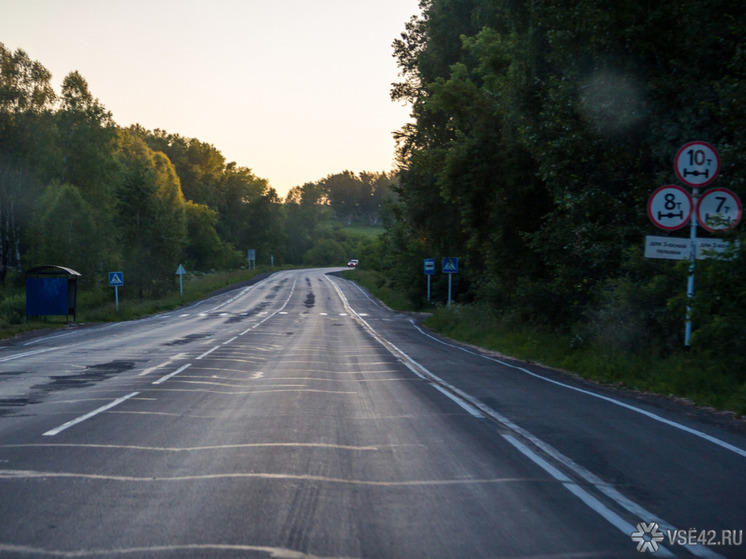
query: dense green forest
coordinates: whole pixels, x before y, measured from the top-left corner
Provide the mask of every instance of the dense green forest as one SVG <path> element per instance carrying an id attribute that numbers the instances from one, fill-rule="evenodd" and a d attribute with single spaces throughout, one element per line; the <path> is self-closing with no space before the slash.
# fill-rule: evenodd
<path id="1" fill-rule="evenodd" d="M 180 263 L 192 272 L 236 268 L 247 264 L 247 249 L 255 249 L 258 263 L 326 265 L 345 263 L 368 237 L 352 235 L 350 226 L 379 226 L 381 206 L 391 193 L 393 178 L 384 173 L 353 173 L 347 170 L 294 188 L 284 202 L 266 180 L 255 176 L 250 169 L 227 161 L 217 148 L 200 140 L 138 126 L 121 127 L 90 90 L 84 77 L 74 71 L 65 76 L 59 94 L 52 89 L 50 72 L 22 50 L 11 52 L 0 42 L 0 285 L 11 286 L 22 283 L 23 271 L 40 264 L 60 264 L 81 272 L 83 288 L 94 289 L 106 281 L 108 271 L 125 270 L 129 292 L 145 298 L 173 288 L 174 272 Z"/>
<path id="2" fill-rule="evenodd" d="M 671 351 L 682 346 L 686 300 L 687 264 L 643 258 L 644 236 L 668 234 L 654 227 L 646 215 L 647 200 L 657 187 L 677 182 L 672 163 L 679 147 L 692 140 L 707 141 L 719 151 L 722 171 L 714 184 L 746 197 L 746 4 L 727 0 L 635 0 L 627 2 L 546 0 L 422 0 L 422 15 L 413 17 L 393 46 L 403 79 L 392 88 L 393 100 L 410 102 L 414 121 L 397 132 L 399 165 L 398 203 L 391 209 L 376 260 L 395 289 L 406 293 L 413 304 L 422 305 L 426 295 L 422 258 L 461 257 L 454 293 L 459 302 L 488 306 L 508 321 L 564 333 L 579 346 L 596 341 L 631 351 Z M 697 262 L 693 345 L 700 350 L 726 356 L 742 383 L 746 372 L 746 258 L 741 251 L 733 260 L 713 259 Z M 718 237 L 744 240 L 744 224 Z M 437 274 L 436 298 L 444 302 L 445 275 Z"/>

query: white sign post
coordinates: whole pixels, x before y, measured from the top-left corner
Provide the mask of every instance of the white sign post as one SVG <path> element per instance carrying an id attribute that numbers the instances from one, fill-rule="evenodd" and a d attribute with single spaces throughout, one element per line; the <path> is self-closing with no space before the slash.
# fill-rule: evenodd
<path id="1" fill-rule="evenodd" d="M 180 285 L 180 295 L 184 296 L 183 295 L 183 277 L 186 273 L 186 271 L 182 264 L 180 264 L 177 269 L 176 273 L 179 277 Z"/>
<path id="2" fill-rule="evenodd" d="M 109 286 L 113 286 L 115 289 L 115 308 L 117 312 L 119 308 L 118 293 L 118 287 L 123 285 L 123 272 L 119 271 L 120 272 L 109 272 Z"/>
<path id="3" fill-rule="evenodd" d="M 458 273 L 458 258 L 454 257 L 442 258 L 442 272 L 448 274 L 448 300 L 447 305 L 450 306 L 451 302 L 452 282 L 452 278 L 453 274 Z"/>
<path id="4" fill-rule="evenodd" d="M 674 160 L 674 169 L 677 176 L 682 182 L 693 188 L 693 202 L 696 209 L 699 202 L 699 187 L 708 185 L 715 180 L 720 168 L 720 160 L 717 151 L 709 144 L 699 141 L 694 141 L 686 144 L 679 149 Z M 687 287 L 687 303 L 685 333 L 685 346 L 689 348 L 691 344 L 692 322 L 691 318 L 692 312 L 692 303 L 694 295 L 694 277 L 696 257 L 697 231 L 697 219 L 693 215 L 690 219 L 690 242 L 689 273 Z"/>
<path id="5" fill-rule="evenodd" d="M 427 299 L 429 303 L 431 296 L 431 276 L 435 274 L 435 259 L 424 259 L 424 273 L 427 277 Z"/>

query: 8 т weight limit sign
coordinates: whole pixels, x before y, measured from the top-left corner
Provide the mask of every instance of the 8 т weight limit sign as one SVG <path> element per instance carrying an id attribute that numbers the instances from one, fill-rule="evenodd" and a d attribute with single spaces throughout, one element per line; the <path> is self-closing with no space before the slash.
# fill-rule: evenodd
<path id="1" fill-rule="evenodd" d="M 652 222 L 658 227 L 665 230 L 677 230 L 689 224 L 694 205 L 691 197 L 685 189 L 676 185 L 666 185 L 657 189 L 651 196 L 648 203 L 648 214 Z"/>

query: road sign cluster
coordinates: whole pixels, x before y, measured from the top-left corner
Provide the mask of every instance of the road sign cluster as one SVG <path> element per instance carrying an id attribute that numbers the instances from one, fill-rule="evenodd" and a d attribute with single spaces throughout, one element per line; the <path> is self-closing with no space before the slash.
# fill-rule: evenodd
<path id="1" fill-rule="evenodd" d="M 442 273 L 451 274 L 458 273 L 458 268 L 459 258 L 455 257 L 446 257 L 442 259 Z M 435 264 L 435 259 L 424 259 L 424 274 L 429 276 L 435 274 L 436 265 Z"/>
<path id="2" fill-rule="evenodd" d="M 732 252 L 730 243 L 719 239 L 697 239 L 697 226 L 701 225 L 707 232 L 722 232 L 733 228 L 739 223 L 742 216 L 742 205 L 737 195 L 726 188 L 711 188 L 700 196 L 699 188 L 709 186 L 720 172 L 720 159 L 716 150 L 706 142 L 692 141 L 679 148 L 674 160 L 674 171 L 679 180 L 693 189 L 692 195 L 679 185 L 665 185 L 655 190 L 649 200 L 647 208 L 649 218 L 657 227 L 671 232 L 690 225 L 690 238 L 646 236 L 645 254 L 647 258 L 678 260 L 689 260 L 689 276 L 687 290 L 688 301 L 685 340 L 685 345 L 690 346 L 692 324 L 691 311 L 694 292 L 694 272 L 696 260 L 721 255 L 726 259 Z"/>
<path id="3" fill-rule="evenodd" d="M 693 188 L 695 193 L 694 199 L 683 187 L 675 185 L 665 185 L 654 191 L 648 203 L 648 214 L 652 222 L 659 228 L 670 231 L 679 229 L 691 223 L 691 219 L 696 219 L 699 225 L 711 232 L 725 231 L 734 227 L 739 223 L 742 215 L 742 206 L 740 200 L 736 194 L 726 188 L 712 188 L 697 199 L 698 188 L 710 185 L 719 173 L 720 161 L 717 151 L 707 143 L 698 141 L 685 144 L 676 154 L 674 167 L 677 177 L 685 184 Z"/>
<path id="4" fill-rule="evenodd" d="M 458 262 L 460 260 L 456 257 L 444 257 L 442 260 L 442 272 L 448 275 L 448 304 L 450 305 L 451 301 L 452 275 L 458 273 Z M 431 290 L 430 279 L 435 273 L 435 259 L 424 259 L 424 273 L 427 277 L 427 299 L 430 301 Z"/>

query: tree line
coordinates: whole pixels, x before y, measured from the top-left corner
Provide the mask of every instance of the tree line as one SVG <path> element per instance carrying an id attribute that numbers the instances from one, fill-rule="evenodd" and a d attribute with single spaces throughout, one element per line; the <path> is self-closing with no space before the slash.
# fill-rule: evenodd
<path id="1" fill-rule="evenodd" d="M 723 165 L 715 184 L 746 197 L 746 49 L 746 4 L 726 0 L 602 1 L 422 0 L 421 14 L 412 18 L 392 47 L 403 79 L 392 87 L 392 98 L 411 104 L 413 121 L 396 133 L 399 164 L 398 203 L 392 207 L 377 261 L 395 286 L 418 305 L 425 301 L 422 258 L 461 257 L 456 294 L 461 302 L 487 305 L 509 320 L 566 333 L 580 345 L 594 340 L 625 349 L 670 351 L 682 345 L 687 264 L 647 259 L 643 256 L 644 236 L 669 234 L 655 228 L 645 215 L 648 198 L 657 187 L 676 182 L 672 161 L 679 147 L 694 139 L 715 145 Z M 715 259 L 698 262 L 694 314 L 696 347 L 733 356 L 735 368 L 746 365 L 746 259 L 741 250 L 733 260 Z M 718 236 L 744 243 L 744 225 Z"/>
<path id="2" fill-rule="evenodd" d="M 137 125 L 122 128 L 92 92 L 83 76 L 74 71 L 65 76 L 59 94 L 52 89 L 50 72 L 20 49 L 13 52 L 0 43 L 0 285 L 17 282 L 24 270 L 39 264 L 60 264 L 75 269 L 83 275 L 82 284 L 95 287 L 105 281 L 107 271 L 126 269 L 128 290 L 144 297 L 155 295 L 170 287 L 178 264 L 200 271 L 235 268 L 247 264 L 247 249 L 255 249 L 260 262 L 269 263 L 271 254 L 276 264 L 342 264 L 354 254 L 358 240 L 338 227 L 344 225 L 377 225 L 379 211 L 395 180 L 385 173 L 355 173 L 346 171 L 294 188 L 284 201 L 266 179 L 257 177 L 250 169 L 228 161 L 214 145 L 157 129 L 151 131 Z M 326 249 L 312 251 L 320 240 Z"/>

